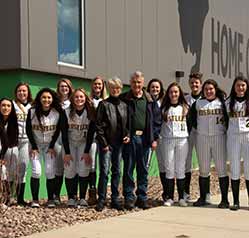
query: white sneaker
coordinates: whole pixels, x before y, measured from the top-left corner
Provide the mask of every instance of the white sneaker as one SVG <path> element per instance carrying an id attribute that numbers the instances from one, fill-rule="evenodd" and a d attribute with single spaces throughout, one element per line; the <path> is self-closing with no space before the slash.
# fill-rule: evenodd
<path id="1" fill-rule="evenodd" d="M 164 206 L 170 207 L 171 206 L 175 203 L 174 202 L 172 199 L 168 199 L 164 202 Z"/>
<path id="2" fill-rule="evenodd" d="M 40 206 L 38 201 L 32 201 L 31 206 L 33 208 L 39 208 Z"/>
<path id="3" fill-rule="evenodd" d="M 81 208 L 89 207 L 88 206 L 88 204 L 86 200 L 84 199 L 80 199 L 79 204 Z"/>
<path id="4" fill-rule="evenodd" d="M 188 194 L 184 192 L 184 200 L 187 202 L 191 202 L 191 199 L 190 194 Z"/>
<path id="5" fill-rule="evenodd" d="M 179 206 L 182 207 L 187 207 L 188 205 L 186 201 L 184 200 L 186 199 L 180 199 L 179 202 Z"/>
<path id="6" fill-rule="evenodd" d="M 211 195 L 212 194 L 208 193 L 206 195 L 206 202 L 207 204 L 211 204 Z"/>
<path id="7" fill-rule="evenodd" d="M 55 208 L 56 205 L 55 204 L 54 200 L 48 200 L 47 205 L 48 208 Z"/>
<path id="8" fill-rule="evenodd" d="M 75 199 L 70 198 L 67 203 L 67 206 L 70 207 L 71 207 L 75 208 L 77 205 L 77 203 Z"/>

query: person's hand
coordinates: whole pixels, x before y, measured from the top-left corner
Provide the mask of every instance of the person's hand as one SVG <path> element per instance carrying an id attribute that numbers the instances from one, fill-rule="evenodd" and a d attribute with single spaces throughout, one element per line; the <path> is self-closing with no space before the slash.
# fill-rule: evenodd
<path id="1" fill-rule="evenodd" d="M 92 159 L 89 153 L 84 153 L 82 157 L 81 156 L 81 160 L 84 160 L 86 165 L 91 165 L 92 163 Z"/>
<path id="2" fill-rule="evenodd" d="M 30 154 L 31 158 L 31 159 L 35 159 L 39 154 L 39 151 L 37 150 L 31 150 Z"/>
<path id="3" fill-rule="evenodd" d="M 63 157 L 64 163 L 67 167 L 68 166 L 70 165 L 70 161 L 74 160 L 73 159 L 73 157 L 69 154 L 64 155 L 64 159 Z"/>
<path id="4" fill-rule="evenodd" d="M 50 153 L 51 158 L 56 158 L 56 153 L 54 149 L 50 148 L 48 150 L 49 155 Z"/>
<path id="5" fill-rule="evenodd" d="M 123 142 L 124 144 L 128 144 L 130 142 L 130 138 L 127 136 L 123 138 Z"/>
<path id="6" fill-rule="evenodd" d="M 157 141 L 153 141 L 151 145 L 151 149 L 154 150 L 157 148 Z"/>

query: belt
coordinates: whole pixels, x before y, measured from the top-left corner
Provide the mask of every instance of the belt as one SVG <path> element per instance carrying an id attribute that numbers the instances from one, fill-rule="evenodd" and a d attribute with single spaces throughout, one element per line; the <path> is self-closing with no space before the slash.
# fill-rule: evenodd
<path id="1" fill-rule="evenodd" d="M 136 130 L 135 133 L 136 136 L 142 136 L 143 135 L 143 131 L 141 130 Z"/>

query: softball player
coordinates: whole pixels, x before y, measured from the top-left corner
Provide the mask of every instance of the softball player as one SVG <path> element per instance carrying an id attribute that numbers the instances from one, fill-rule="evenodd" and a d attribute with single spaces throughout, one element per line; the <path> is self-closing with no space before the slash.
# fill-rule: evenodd
<path id="1" fill-rule="evenodd" d="M 66 113 L 68 121 L 68 135 L 69 143 L 70 147 L 71 157 L 66 157 L 64 161 L 65 167 L 64 165 L 66 187 L 68 195 L 68 207 L 75 207 L 77 204 L 77 188 L 79 183 L 80 191 L 80 197 L 79 206 L 84 207 L 89 206 L 85 199 L 86 194 L 89 181 L 89 175 L 91 168 L 91 158 L 89 152 L 92 142 L 93 138 L 94 130 L 90 125 L 90 120 L 94 118 L 94 109 L 93 104 L 86 94 L 84 89 L 78 89 L 73 92 L 71 99 L 71 103 L 70 107 L 66 109 Z M 76 174 L 78 179 L 79 180 L 75 181 Z M 87 132 L 90 131 L 91 135 Z"/>
<path id="2" fill-rule="evenodd" d="M 39 179 L 41 175 L 41 163 L 42 157 L 44 160 L 45 170 L 47 191 L 48 197 L 48 207 L 55 207 L 54 197 L 55 185 L 55 178 L 56 170 L 55 166 L 56 162 L 56 153 L 55 144 L 61 131 L 62 133 L 62 140 L 64 147 L 67 156 L 69 156 L 69 149 L 68 142 L 66 139 L 64 131 L 62 128 L 65 128 L 66 121 L 64 113 L 62 110 L 59 99 L 54 91 L 48 88 L 42 88 L 38 93 L 36 97 L 34 102 L 34 106 L 29 110 L 27 118 L 26 127 L 26 131 L 32 148 L 30 161 L 31 161 L 32 172 L 31 181 L 31 191 L 33 199 L 31 206 L 34 207 L 39 207 L 38 197 L 39 193 Z"/>
<path id="3" fill-rule="evenodd" d="M 161 108 L 160 110 L 161 105 L 164 95 L 164 90 L 163 85 L 161 80 L 155 78 L 151 80 L 150 80 L 147 87 L 147 92 L 149 92 L 153 99 L 155 103 L 154 109 L 154 113 L 161 114 Z M 160 174 L 160 178 L 162 186 L 164 186 L 163 188 L 163 192 L 162 196 L 163 200 L 166 200 L 166 193 L 165 195 L 166 187 L 165 188 L 166 181 L 165 183 L 166 178 L 166 174 L 167 173 L 163 172 L 161 173 Z M 161 146 L 161 140 L 159 137 L 158 144 L 158 145 L 156 149 L 156 154 L 158 161 L 160 161 L 164 158 L 163 157 Z M 148 158 L 147 166 L 149 169 L 152 156 L 152 152 L 153 152 L 150 147 Z M 157 132 L 160 133 L 160 132 L 161 131 Z"/>
<path id="4" fill-rule="evenodd" d="M 200 197 L 193 205 L 196 206 L 204 206 L 207 204 L 205 200 L 209 182 L 208 178 L 210 171 L 210 164 L 212 159 L 214 160 L 216 169 L 219 177 L 220 188 L 222 196 L 222 200 L 218 206 L 220 208 L 228 208 L 229 204 L 227 196 L 229 183 L 229 179 L 227 175 L 226 166 L 226 140 L 225 136 L 227 121 L 226 107 L 224 102 L 225 98 L 225 94 L 217 85 L 216 81 L 209 79 L 203 84 L 202 93 L 204 97 L 196 101 L 191 108 L 192 125 L 197 131 L 196 149 L 199 163 L 200 177 L 199 175 Z"/>
<path id="5" fill-rule="evenodd" d="M 4 161 L 2 164 L 0 172 L 1 181 L 3 181 L 4 186 L 6 189 L 6 199 L 5 203 L 8 205 L 10 203 L 10 199 L 13 195 L 13 190 L 16 189 L 16 181 L 17 183 L 20 176 L 18 168 L 18 127 L 17 118 L 13 103 L 10 99 L 2 98 L 0 101 L 0 117 L 1 139 L 1 157 Z"/>
<path id="6" fill-rule="evenodd" d="M 230 96 L 226 102 L 226 105 L 229 117 L 229 121 L 227 133 L 227 148 L 228 158 L 230 162 L 231 181 L 233 196 L 234 205 L 229 208 L 232 210 L 237 210 L 240 208 L 239 197 L 240 175 L 240 162 L 242 157 L 244 161 L 244 175 L 246 180 L 246 184 L 248 195 L 249 193 L 249 130 L 249 85 L 248 80 L 241 76 L 236 77 L 233 83 L 231 91 Z"/>
<path id="7" fill-rule="evenodd" d="M 62 144 L 61 135 L 60 135 L 57 141 L 56 146 L 57 152 L 56 150 L 57 155 L 56 164 L 56 169 L 55 188 L 55 198 L 54 200 L 56 204 L 57 205 L 61 204 L 60 199 L 60 194 L 63 181 L 64 166 L 62 152 Z M 69 79 L 63 78 L 57 82 L 57 95 L 59 96 L 61 103 L 62 109 L 64 109 L 64 110 L 70 106 L 70 98 L 73 92 L 73 88 L 72 83 Z"/>
<path id="8" fill-rule="evenodd" d="M 97 143 L 95 139 L 91 146 L 90 154 L 92 159 L 91 171 L 89 175 L 90 183 L 89 196 L 88 205 L 92 205 L 96 204 L 97 200 L 96 193 L 96 165 L 98 148 L 97 147 Z M 91 88 L 90 98 L 92 99 L 95 109 L 97 109 L 99 102 L 107 98 L 107 94 L 105 84 L 103 78 L 100 76 L 96 76 L 98 77 L 95 77 L 92 83 Z"/>
<path id="9" fill-rule="evenodd" d="M 31 106 L 32 98 L 31 91 L 29 85 L 25 83 L 20 83 L 16 86 L 15 91 L 15 99 L 13 102 L 14 107 L 16 112 L 18 123 L 19 136 L 18 141 L 18 150 L 19 154 L 18 161 L 18 171 L 19 169 L 18 175 L 19 175 L 17 183 L 17 203 L 20 205 L 26 206 L 28 204 L 24 201 L 24 197 L 26 178 L 26 173 L 28 165 L 29 159 L 29 141 L 26 132 L 26 120 L 28 112 Z"/>
<path id="10" fill-rule="evenodd" d="M 162 186 L 167 190 L 163 193 L 166 194 L 166 200 L 164 204 L 166 206 L 172 206 L 174 202 L 174 196 L 175 176 L 177 181 L 177 187 L 179 198 L 179 205 L 184 207 L 188 205 L 187 204 L 183 197 L 185 180 L 185 166 L 188 150 L 188 139 L 187 116 L 188 110 L 189 108 L 185 99 L 182 91 L 179 85 L 175 81 L 169 85 L 167 90 L 161 107 L 162 113 L 163 121 L 161 129 L 161 145 L 162 153 L 165 157 L 158 158 L 159 162 L 159 167 L 160 173 L 166 173 L 165 183 L 167 183 Z"/>

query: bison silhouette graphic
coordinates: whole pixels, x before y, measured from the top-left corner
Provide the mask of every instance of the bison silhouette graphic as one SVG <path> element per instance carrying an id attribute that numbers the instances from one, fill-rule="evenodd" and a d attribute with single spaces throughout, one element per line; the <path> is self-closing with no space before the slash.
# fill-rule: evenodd
<path id="1" fill-rule="evenodd" d="M 178 0 L 178 9 L 180 20 L 180 28 L 183 47 L 186 54 L 187 54 L 189 50 L 191 54 L 196 56 L 195 60 L 195 64 L 191 67 L 191 72 L 197 72 L 200 70 L 201 56 L 203 37 L 203 28 L 205 19 L 209 10 L 209 0 Z"/>

